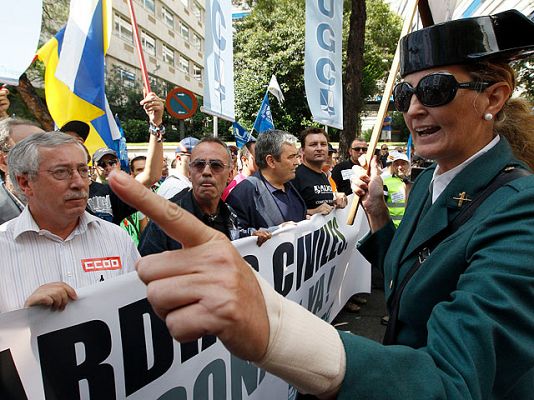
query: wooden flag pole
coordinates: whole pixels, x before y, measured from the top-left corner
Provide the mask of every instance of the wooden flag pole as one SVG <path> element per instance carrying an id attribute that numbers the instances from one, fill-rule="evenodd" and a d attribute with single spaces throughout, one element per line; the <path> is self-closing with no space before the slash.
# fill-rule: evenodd
<path id="1" fill-rule="evenodd" d="M 139 36 L 139 33 L 133 4 L 133 0 L 127 0 L 130 12 L 132 29 L 133 31 L 133 36 L 135 44 L 139 58 L 139 60 L 143 82 L 144 87 L 146 92 L 145 95 L 151 92 L 151 88 L 149 80 L 145 61 L 141 43 Z"/>
<path id="2" fill-rule="evenodd" d="M 366 155 L 367 167 L 367 171 L 369 174 L 370 168 L 371 160 L 374 155 L 376 147 L 377 146 L 383 123 L 388 107 L 396 76 L 398 72 L 400 63 L 400 52 L 399 45 L 398 43 L 392 65 L 388 77 L 376 120 Z M 413 3 L 408 10 L 401 32 L 400 38 L 401 38 L 408 34 L 411 28 L 413 19 L 416 13 L 418 0 L 413 0 Z M 354 195 L 353 199 L 347 220 L 347 225 L 353 225 L 358 208 L 361 202 L 361 197 Z"/>

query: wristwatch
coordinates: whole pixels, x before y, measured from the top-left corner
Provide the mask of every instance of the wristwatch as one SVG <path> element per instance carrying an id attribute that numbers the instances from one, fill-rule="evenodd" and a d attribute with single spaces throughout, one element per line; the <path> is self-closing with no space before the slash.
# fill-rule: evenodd
<path id="1" fill-rule="evenodd" d="M 165 134 L 165 128 L 164 124 L 156 125 L 151 122 L 149 126 L 149 133 L 152 135 L 156 136 L 157 140 L 157 142 L 161 142 L 164 140 L 163 138 Z"/>

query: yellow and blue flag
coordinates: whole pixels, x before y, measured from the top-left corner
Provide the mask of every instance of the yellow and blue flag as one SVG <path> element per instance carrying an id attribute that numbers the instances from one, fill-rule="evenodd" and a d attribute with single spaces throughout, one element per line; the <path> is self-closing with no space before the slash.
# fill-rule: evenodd
<path id="1" fill-rule="evenodd" d="M 118 128 L 106 98 L 104 81 L 105 73 L 104 57 L 109 46 L 111 30 L 111 0 L 71 0 L 69 16 L 66 26 L 62 29 L 38 51 L 37 56 L 45 65 L 45 93 L 48 109 L 57 126 L 61 127 L 67 122 L 73 120 L 84 121 L 90 125 L 90 132 L 85 144 L 92 155 L 97 148 L 108 147 L 120 154 L 121 133 Z"/>

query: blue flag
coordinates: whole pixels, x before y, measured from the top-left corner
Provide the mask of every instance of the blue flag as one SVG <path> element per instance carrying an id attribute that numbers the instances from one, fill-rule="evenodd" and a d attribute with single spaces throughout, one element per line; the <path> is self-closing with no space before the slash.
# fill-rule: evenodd
<path id="1" fill-rule="evenodd" d="M 117 113 L 116 115 L 115 113 L 114 118 L 122 138 L 119 139 L 119 144 L 117 153 L 119 158 L 122 170 L 130 173 L 129 159 L 128 154 L 125 135 Z"/>
<path id="2" fill-rule="evenodd" d="M 268 96 L 268 92 L 266 92 L 255 121 L 253 128 L 259 134 L 265 131 L 274 129 L 274 124 L 270 107 Z"/>
<path id="3" fill-rule="evenodd" d="M 234 121 L 233 126 L 233 133 L 235 138 L 236 144 L 236 146 L 240 149 L 253 138 L 251 134 L 243 127 L 238 123 Z"/>

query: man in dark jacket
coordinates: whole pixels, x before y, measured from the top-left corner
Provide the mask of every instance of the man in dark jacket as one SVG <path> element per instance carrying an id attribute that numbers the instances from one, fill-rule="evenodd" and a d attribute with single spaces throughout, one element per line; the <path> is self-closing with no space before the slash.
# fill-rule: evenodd
<path id="1" fill-rule="evenodd" d="M 290 181 L 295 178 L 295 173 L 298 163 L 296 144 L 297 140 L 294 136 L 284 131 L 273 130 L 263 133 L 258 138 L 255 149 L 256 163 L 259 169 L 256 173 L 244 180 L 232 191 L 227 199 L 227 203 L 232 206 L 236 212 L 240 222 L 244 228 L 274 228 L 287 221 L 298 222 L 306 218 L 306 205 L 301 196 Z"/>
<path id="2" fill-rule="evenodd" d="M 195 146 L 192 152 L 189 172 L 192 188 L 186 188 L 169 200 L 193 214 L 203 223 L 223 233 L 231 240 L 250 235 L 250 231 L 240 229 L 237 217 L 231 208 L 221 201 L 221 194 L 230 180 L 231 166 L 231 155 L 225 143 L 216 138 L 205 138 Z M 139 243 L 139 251 L 143 256 L 170 250 L 176 250 L 182 247 L 180 243 L 170 238 L 157 224 L 150 222 L 144 231 Z M 263 235 L 262 239 L 267 239 L 271 236 L 266 232 L 260 232 L 257 236 Z M 264 240 L 260 239 L 257 244 L 261 244 Z"/>

